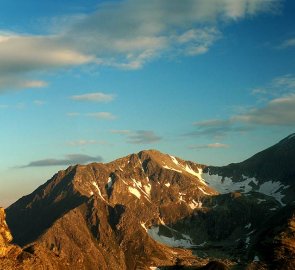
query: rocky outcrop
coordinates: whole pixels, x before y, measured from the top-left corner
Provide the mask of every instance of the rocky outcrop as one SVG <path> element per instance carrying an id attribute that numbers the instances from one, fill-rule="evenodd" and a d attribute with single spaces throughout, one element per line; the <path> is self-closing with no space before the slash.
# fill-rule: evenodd
<path id="1" fill-rule="evenodd" d="M 267 269 L 279 270 L 289 270 L 294 269 L 295 261 L 295 203 L 288 205 L 279 211 L 272 217 L 265 222 L 264 228 L 260 230 L 256 237 L 255 241 L 251 250 L 251 254 L 253 258 L 257 258 L 267 264 Z"/>
<path id="2" fill-rule="evenodd" d="M 12 236 L 10 231 L 6 223 L 6 217 L 4 209 L 0 207 L 0 270 L 33 270 L 42 269 L 43 265 L 41 264 L 39 259 L 28 253 L 24 251 L 17 245 L 11 244 Z"/>
<path id="3" fill-rule="evenodd" d="M 11 247 L 10 243 L 12 240 L 12 236 L 8 227 L 6 223 L 6 217 L 4 209 L 0 207 L 0 258 L 5 257 L 6 257 L 11 249 Z"/>

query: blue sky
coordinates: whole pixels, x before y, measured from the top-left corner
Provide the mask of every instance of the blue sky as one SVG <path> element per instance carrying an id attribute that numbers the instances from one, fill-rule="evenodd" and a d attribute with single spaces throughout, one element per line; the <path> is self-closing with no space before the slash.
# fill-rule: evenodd
<path id="1" fill-rule="evenodd" d="M 131 0 L 97 1 L 65 0 L 56 2 L 45 0 L 9 1 L 5 0 L 1 2 L 0 17 L 0 121 L 1 125 L 0 204 L 6 206 L 21 196 L 30 192 L 49 178 L 57 171 L 71 164 L 98 161 L 106 162 L 143 149 L 155 149 L 200 163 L 218 165 L 241 161 L 294 132 L 295 122 L 295 6 L 294 1 L 266 0 Z"/>

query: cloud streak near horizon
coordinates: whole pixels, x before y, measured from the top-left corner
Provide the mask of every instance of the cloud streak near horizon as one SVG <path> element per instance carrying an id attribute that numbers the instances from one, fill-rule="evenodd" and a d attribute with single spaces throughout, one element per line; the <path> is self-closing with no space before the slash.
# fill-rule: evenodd
<path id="1" fill-rule="evenodd" d="M 272 79 L 270 84 L 265 87 L 255 88 L 252 92 L 253 95 L 258 97 L 258 106 L 246 109 L 243 113 L 235 114 L 226 119 L 210 119 L 193 123 L 196 129 L 186 134 L 190 136 L 207 135 L 215 137 L 221 137 L 231 133 L 244 133 L 252 130 L 259 126 L 269 126 L 286 127 L 295 126 L 295 77 L 289 74 Z"/>
<path id="2" fill-rule="evenodd" d="M 127 140 L 126 142 L 132 144 L 151 144 L 159 141 L 162 140 L 162 137 L 158 136 L 154 131 L 148 130 L 139 130 L 135 131 L 127 130 L 111 130 L 111 133 L 119 135 L 124 136 L 128 139 Z"/>
<path id="3" fill-rule="evenodd" d="M 228 148 L 229 146 L 228 144 L 216 143 L 210 143 L 212 144 L 200 145 L 193 145 L 189 146 L 189 149 L 217 149 Z"/>
<path id="4" fill-rule="evenodd" d="M 18 168 L 38 167 L 58 166 L 64 166 L 80 164 L 84 164 L 88 162 L 92 162 L 97 161 L 95 162 L 100 162 L 104 159 L 100 156 L 95 156 L 97 157 L 81 154 L 68 154 L 70 155 L 66 155 L 64 159 L 60 159 L 50 158 L 33 161 L 27 164 L 28 165 L 21 166 Z"/>
<path id="5" fill-rule="evenodd" d="M 97 93 L 88 93 L 80 95 L 74 95 L 70 97 L 72 100 L 79 101 L 98 102 L 96 103 L 105 102 L 105 103 L 113 101 L 115 97 L 113 94 L 108 94 L 100 92 L 95 92 Z"/>

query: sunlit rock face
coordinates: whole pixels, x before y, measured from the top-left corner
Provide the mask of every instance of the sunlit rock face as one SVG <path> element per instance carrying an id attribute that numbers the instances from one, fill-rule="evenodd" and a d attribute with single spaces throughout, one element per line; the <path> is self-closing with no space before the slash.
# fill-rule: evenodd
<path id="1" fill-rule="evenodd" d="M 5 212 L 3 208 L 0 208 L 0 257 L 5 257 L 8 253 L 10 249 L 9 245 L 12 240 L 12 236 L 8 227 L 6 223 L 6 216 Z"/>

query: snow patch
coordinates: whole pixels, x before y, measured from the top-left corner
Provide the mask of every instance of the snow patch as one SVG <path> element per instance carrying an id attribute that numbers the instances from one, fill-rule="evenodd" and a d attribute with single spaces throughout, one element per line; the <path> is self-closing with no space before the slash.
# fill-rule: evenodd
<path id="1" fill-rule="evenodd" d="M 166 226 L 166 225 L 162 218 L 160 217 L 159 216 L 160 223 L 165 226 Z"/>
<path id="2" fill-rule="evenodd" d="M 257 185 L 257 180 L 254 178 L 247 178 L 240 182 L 234 182 L 231 178 L 219 176 L 220 175 L 211 175 L 208 173 L 202 173 L 202 178 L 212 187 L 222 194 L 225 194 L 230 192 L 239 191 L 243 193 L 247 193 L 251 191 L 253 187 L 249 184 L 252 182 Z"/>
<path id="3" fill-rule="evenodd" d="M 176 171 L 177 172 L 182 173 L 182 171 L 180 170 L 178 170 L 174 168 L 172 168 L 166 165 L 164 165 L 163 168 L 170 170 Z"/>
<path id="4" fill-rule="evenodd" d="M 204 247 L 207 243 L 205 240 L 203 243 L 195 245 L 195 246 L 200 247 Z"/>
<path id="5" fill-rule="evenodd" d="M 111 177 L 109 177 L 107 183 L 107 189 L 110 189 L 112 187 L 113 183 L 113 181 Z"/>
<path id="6" fill-rule="evenodd" d="M 150 191 L 151 187 L 150 184 L 147 185 L 143 187 L 141 182 L 134 180 L 136 179 L 131 178 L 131 179 L 136 186 L 145 196 L 145 198 L 149 201 L 150 201 L 149 197 L 150 197 Z M 149 192 L 146 192 L 147 189 Z M 138 190 L 136 191 L 140 192 Z"/>
<path id="7" fill-rule="evenodd" d="M 253 260 L 253 262 L 259 262 L 260 260 L 258 256 L 256 255 Z"/>
<path id="8" fill-rule="evenodd" d="M 281 182 L 269 181 L 260 185 L 258 192 L 274 197 L 282 206 L 286 206 L 285 205 L 282 201 L 285 195 L 282 194 L 282 190 L 287 188 L 290 186 L 284 186 Z"/>
<path id="9" fill-rule="evenodd" d="M 142 186 L 141 182 L 137 181 L 133 178 L 131 178 L 131 179 L 137 187 L 141 188 Z"/>
<path id="10" fill-rule="evenodd" d="M 97 183 L 93 181 L 92 183 L 93 185 L 97 190 L 98 194 L 102 199 L 102 200 L 106 202 L 106 201 L 103 197 L 101 193 L 100 189 L 97 184 Z"/>
<path id="11" fill-rule="evenodd" d="M 131 193 L 139 199 L 141 198 L 141 194 L 140 193 L 137 189 L 132 187 L 128 187 L 129 192 Z"/>
<path id="12" fill-rule="evenodd" d="M 193 246 L 193 245 L 189 236 L 185 235 L 181 235 L 185 237 L 185 239 L 177 239 L 173 236 L 174 237 L 169 237 L 159 234 L 159 227 L 151 227 L 148 231 L 149 236 L 156 241 L 171 247 L 180 247 L 189 248 Z"/>
<path id="13" fill-rule="evenodd" d="M 269 181 L 265 182 L 260 185 L 258 190 L 254 189 L 251 183 L 258 185 L 258 181 L 254 178 L 248 178 L 243 175 L 243 181 L 238 182 L 234 182 L 231 178 L 219 176 L 220 175 L 211 175 L 208 173 L 203 173 L 202 178 L 212 187 L 222 194 L 228 193 L 230 192 L 239 191 L 243 193 L 247 193 L 253 190 L 272 197 L 278 201 L 282 206 L 286 206 L 282 201 L 285 195 L 281 192 L 286 189 L 290 186 L 285 186 L 280 182 L 273 181 Z M 266 200 L 261 199 L 257 199 L 258 204 Z"/>
<path id="14" fill-rule="evenodd" d="M 147 195 L 150 197 L 151 191 L 151 186 L 149 183 L 148 185 L 144 185 L 144 189 Z"/>
<path id="15" fill-rule="evenodd" d="M 246 245 L 246 247 L 247 249 L 250 243 L 250 237 L 248 236 L 245 241 Z"/>
<path id="16" fill-rule="evenodd" d="M 179 163 L 175 157 L 170 155 L 171 158 L 174 164 L 176 164 L 178 167 Z"/>
<path id="17" fill-rule="evenodd" d="M 147 229 L 144 222 L 140 222 L 141 226 L 141 228 L 142 226 L 147 233 L 148 229 Z"/>
<path id="18" fill-rule="evenodd" d="M 251 223 L 248 224 L 244 226 L 246 227 L 243 228 L 248 229 L 251 227 Z"/>
<path id="19" fill-rule="evenodd" d="M 167 187 L 170 187 L 171 184 L 169 183 L 165 183 L 166 188 Z"/>
<path id="20" fill-rule="evenodd" d="M 199 171 L 197 174 L 189 165 L 186 164 L 186 167 L 184 168 L 186 172 L 187 172 L 199 178 L 200 180 L 201 176 L 199 175 Z"/>
<path id="21" fill-rule="evenodd" d="M 190 204 L 189 202 L 189 205 L 191 209 L 202 208 L 202 202 L 198 201 L 197 203 L 194 199 Z"/>
<path id="22" fill-rule="evenodd" d="M 257 199 L 257 204 L 262 204 L 260 203 L 267 201 L 264 199 Z"/>

